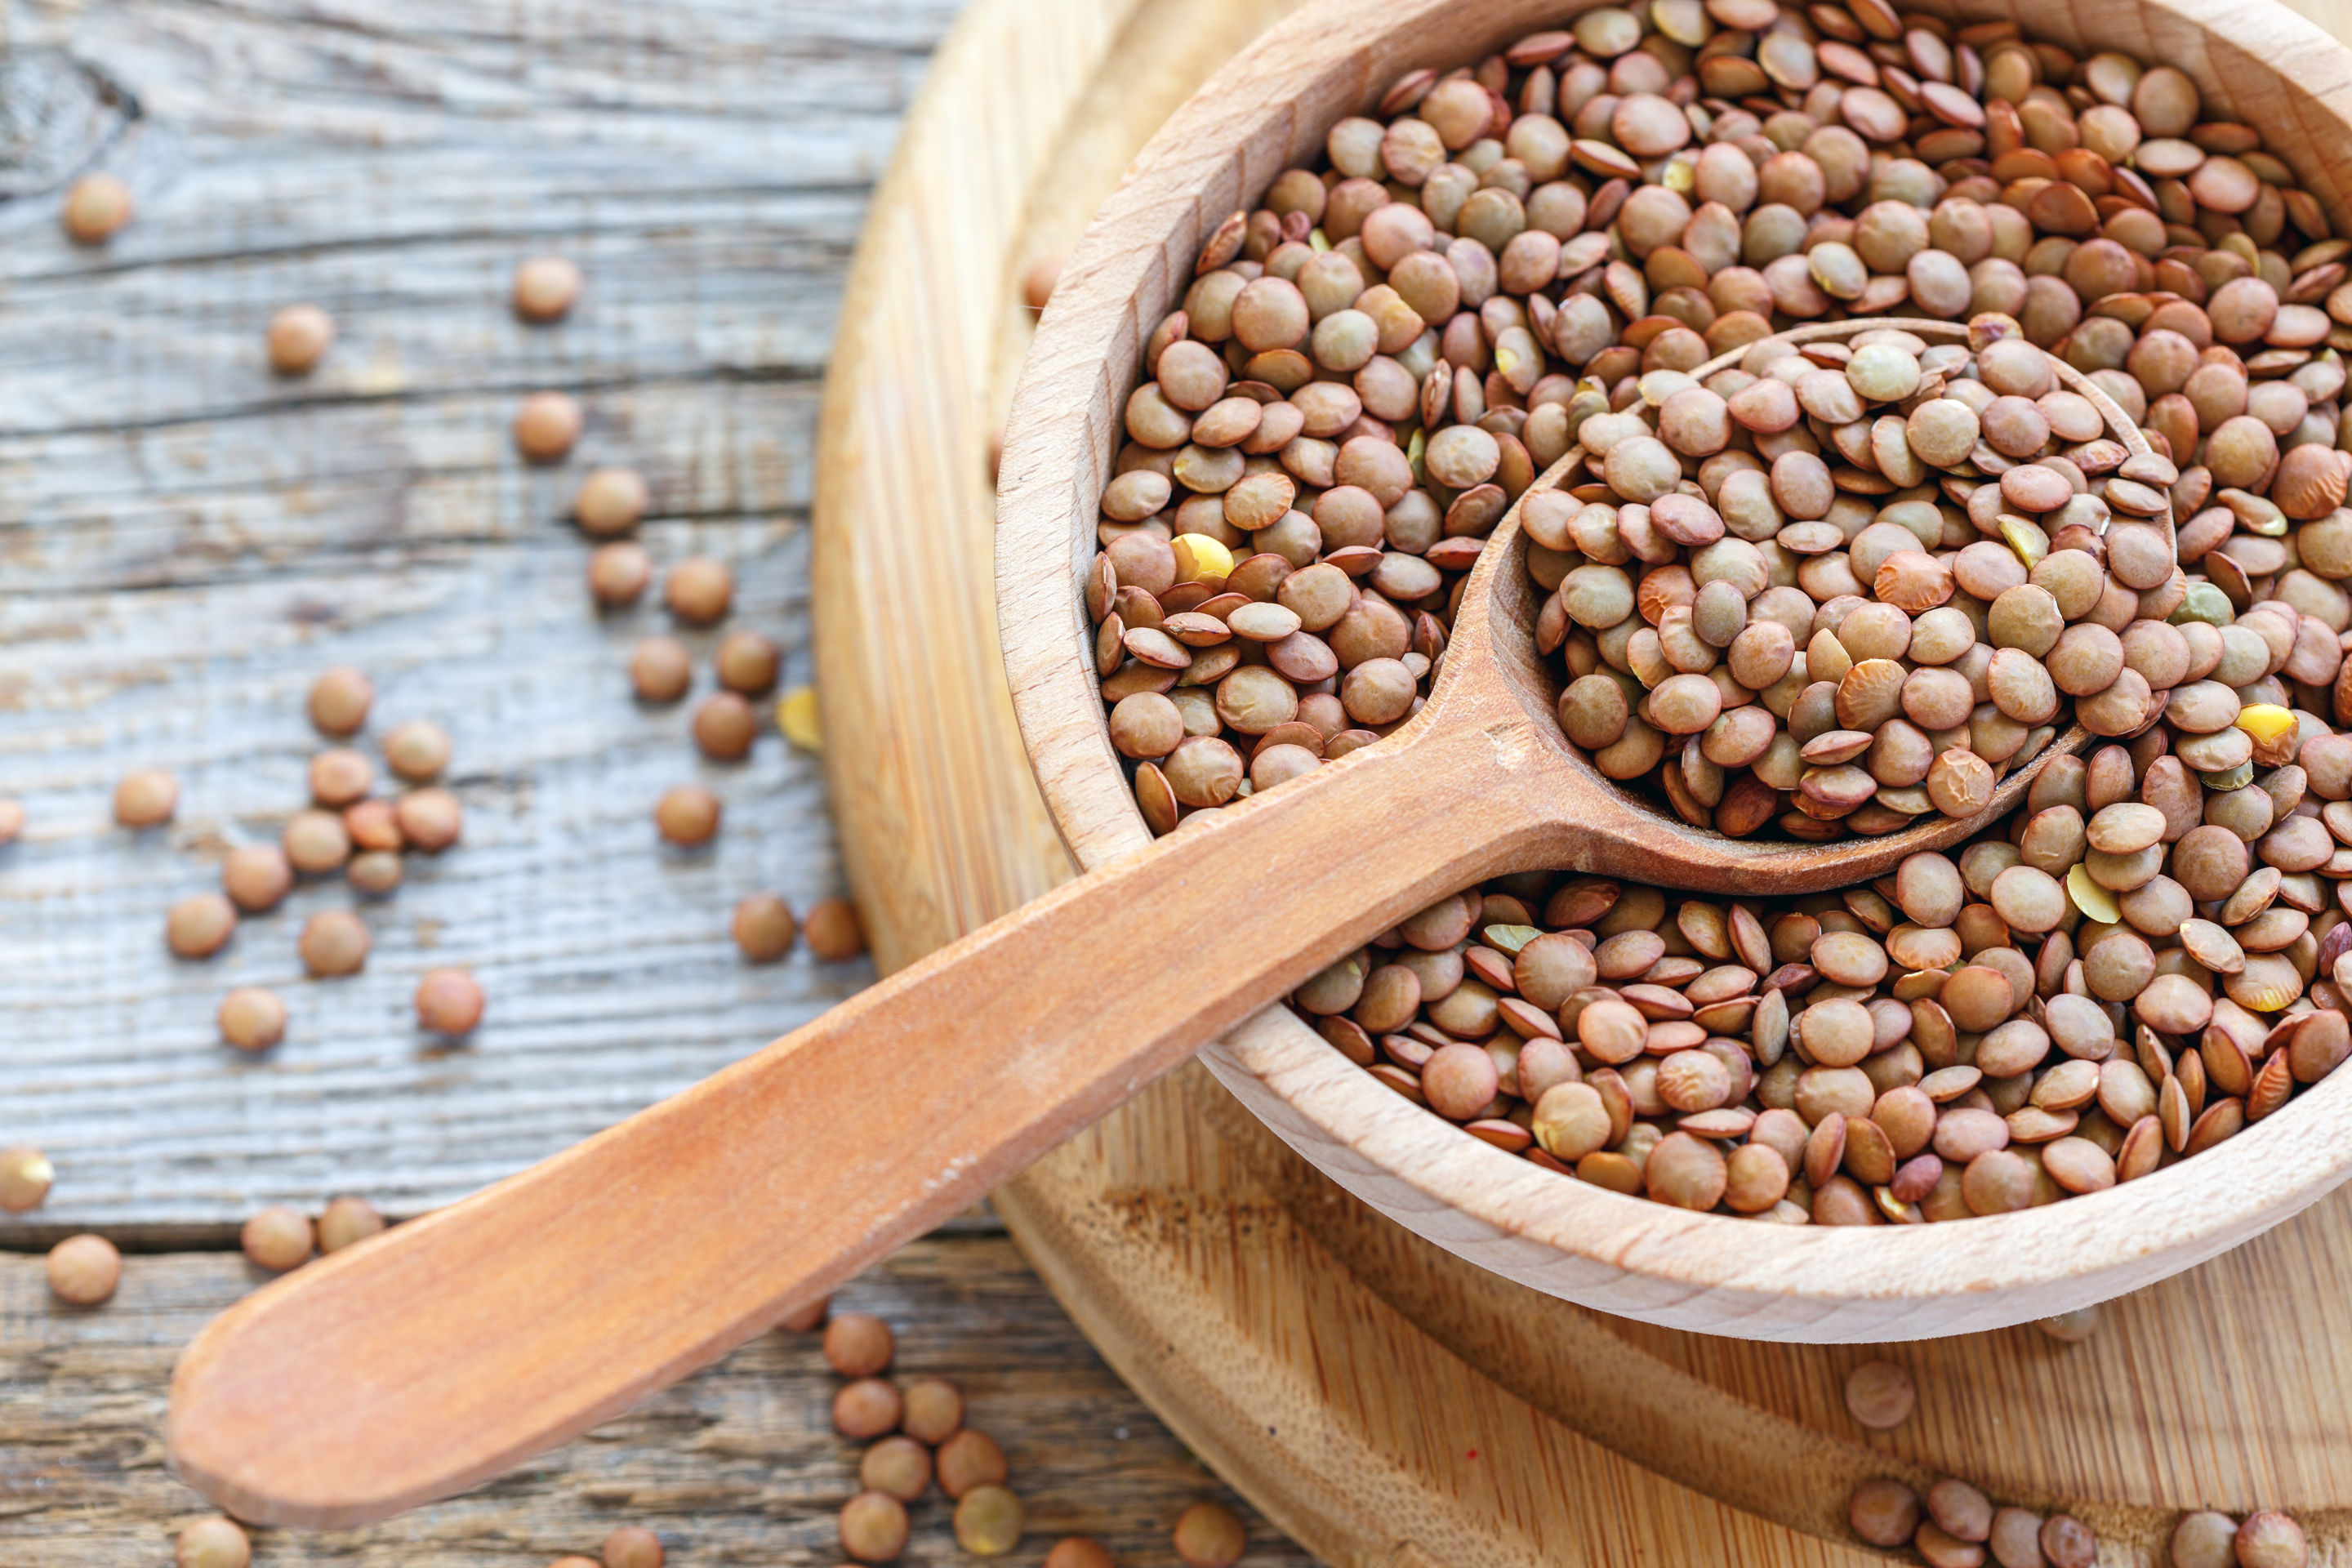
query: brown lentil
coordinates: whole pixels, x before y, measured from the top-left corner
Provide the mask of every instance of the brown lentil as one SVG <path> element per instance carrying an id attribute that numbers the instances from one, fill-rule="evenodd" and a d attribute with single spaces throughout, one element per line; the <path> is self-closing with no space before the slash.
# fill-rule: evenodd
<path id="1" fill-rule="evenodd" d="M 832 1410 L 833 1426 L 843 1436 L 856 1441 L 877 1437 L 898 1428 L 902 1412 L 902 1397 L 896 1386 L 879 1376 L 855 1379 L 835 1392 Z"/>
<path id="2" fill-rule="evenodd" d="M 733 574 L 724 563 L 701 556 L 683 560 L 671 568 L 665 584 L 665 600 L 671 613 L 681 621 L 697 626 L 710 625 L 723 618 L 729 611 L 734 587 Z"/>
<path id="3" fill-rule="evenodd" d="M 905 1387 L 905 1413 L 901 1427 L 909 1436 L 925 1444 L 936 1446 L 946 1441 L 961 1425 L 964 1408 L 961 1394 L 955 1384 L 943 1379 L 928 1378 L 912 1381 Z"/>
<path id="4" fill-rule="evenodd" d="M 1045 1568 L 1113 1568 L 1112 1560 L 1107 1550 L 1090 1538 L 1068 1537 L 1057 1542 L 1045 1558 Z"/>
<path id="5" fill-rule="evenodd" d="M 446 733 L 436 724 L 422 719 L 404 721 L 384 737 L 385 763 L 395 774 L 412 784 L 425 784 L 439 776 L 450 762 L 451 745 Z"/>
<path id="6" fill-rule="evenodd" d="M 225 946 L 234 933 L 237 921 L 236 910 L 224 896 L 205 892 L 180 900 L 168 911 L 165 927 L 166 946 L 178 957 L 193 959 L 209 957 Z"/>
<path id="7" fill-rule="evenodd" d="M 528 395 L 520 405 L 512 425 L 512 434 L 517 448 L 528 461 L 543 464 L 558 461 L 570 453 L 582 433 L 584 416 L 577 400 L 561 391 L 543 391 Z"/>
<path id="8" fill-rule="evenodd" d="M 975 1556 L 990 1557 L 1003 1555 L 1015 1549 L 1025 1526 L 1025 1513 L 1016 1495 L 1001 1485 L 979 1485 L 957 1501 L 951 1522 L 958 1544 Z"/>
<path id="9" fill-rule="evenodd" d="M 41 1151 L 25 1146 L 0 1151 L 0 1212 L 24 1213 L 38 1207 L 44 1202 L 54 1180 L 54 1165 Z"/>
<path id="10" fill-rule="evenodd" d="M 1189 1568 L 1231 1568 L 1247 1550 L 1247 1531 L 1238 1516 L 1220 1503 L 1206 1500 L 1192 1504 L 1178 1518 L 1173 1531 L 1173 1543 L 1180 1561 Z"/>
<path id="11" fill-rule="evenodd" d="M 612 1531 L 602 1544 L 599 1554 L 604 1568 L 663 1568 L 666 1554 L 659 1538 L 652 1530 L 640 1526 L 625 1526 Z"/>
<path id="12" fill-rule="evenodd" d="M 845 1313 L 835 1315 L 825 1325 L 822 1342 L 824 1358 L 835 1372 L 847 1378 L 872 1378 L 889 1369 L 896 1344 L 890 1329 L 881 1320 L 866 1314 Z"/>
<path id="13" fill-rule="evenodd" d="M 251 1556 L 250 1542 L 242 1529 L 226 1517 L 214 1516 L 195 1521 L 180 1531 L 174 1544 L 174 1568 L 247 1568 Z"/>
<path id="14" fill-rule="evenodd" d="M 935 1456 L 938 1480 L 942 1490 L 951 1499 L 960 1500 L 976 1486 L 1003 1484 L 1009 1473 L 1003 1453 L 994 1441 L 977 1430 L 966 1426 L 956 1432 L 937 1448 Z"/>
<path id="15" fill-rule="evenodd" d="M 136 829 L 155 826 L 172 819 L 178 799 L 178 783 L 170 773 L 156 769 L 143 769 L 126 773 L 117 785 L 113 798 L 113 814 L 117 824 Z"/>
<path id="16" fill-rule="evenodd" d="M 334 323 L 325 311 L 315 305 L 305 303 L 281 308 L 271 319 L 267 334 L 267 350 L 272 369 L 281 375 L 297 376 L 307 374 L 317 366 L 331 348 L 335 336 Z"/>
<path id="17" fill-rule="evenodd" d="M 845 899 L 828 898 L 811 905 L 802 932 L 813 954 L 822 962 L 844 962 L 865 953 L 866 941 L 861 921 L 854 905 Z"/>
<path id="18" fill-rule="evenodd" d="M 441 967 L 426 971 L 420 978 L 412 999 L 420 1028 L 453 1038 L 471 1033 L 479 1024 L 487 1003 L 482 987 L 470 973 L 461 968 Z"/>
<path id="19" fill-rule="evenodd" d="M 691 657 L 682 643 L 667 636 L 656 636 L 642 639 L 632 652 L 630 666 L 631 683 L 639 699 L 655 703 L 670 703 L 682 698 L 690 687 L 692 673 Z"/>
<path id="20" fill-rule="evenodd" d="M 516 268 L 512 287 L 512 301 L 517 313 L 530 322 L 545 322 L 560 320 L 572 308 L 583 282 L 578 266 L 565 258 L 542 256 L 526 259 Z"/>
<path id="21" fill-rule="evenodd" d="M 684 847 L 696 847 L 706 843 L 718 832 L 722 813 L 720 803 L 711 793 L 697 786 L 679 786 L 666 793 L 657 805 L 655 816 L 661 836 L 671 843 Z"/>
<path id="22" fill-rule="evenodd" d="M 281 834 L 281 852 L 292 869 L 307 875 L 323 875 L 341 868 L 350 857 L 352 846 L 349 829 L 341 813 L 308 807 L 292 814 Z"/>
<path id="23" fill-rule="evenodd" d="M 276 907 L 293 888 L 293 869 L 284 851 L 275 845 L 254 845 L 236 847 L 225 858 L 222 869 L 223 890 L 238 910 L 247 913 L 262 913 Z"/>
<path id="24" fill-rule="evenodd" d="M 2265 1510 L 2250 1514 L 2235 1532 L 2234 1548 L 2238 1568 L 2304 1568 L 2309 1560 L 2309 1549 L 2304 1531 L 2292 1518 L 2282 1512 Z"/>
<path id="25" fill-rule="evenodd" d="M 635 541 L 622 540 L 601 544 L 590 553 L 586 576 L 592 596 L 601 608 L 617 608 L 631 605 L 640 598 L 651 582 L 653 564 L 650 553 Z"/>
<path id="26" fill-rule="evenodd" d="M 583 479 L 574 499 L 573 514 L 581 528 L 592 536 L 609 537 L 628 532 L 642 520 L 650 501 L 646 480 L 634 470 L 613 467 L 593 468 Z"/>
<path id="27" fill-rule="evenodd" d="M 343 666 L 324 670 L 313 682 L 308 697 L 308 711 L 312 723 L 322 732 L 339 738 L 355 733 L 364 725 L 373 697 L 373 686 L 362 673 Z"/>
<path id="28" fill-rule="evenodd" d="M 788 903 L 779 896 L 761 894 L 744 898 L 736 907 L 730 926 L 734 939 L 746 958 L 755 963 L 769 963 L 781 959 L 792 950 L 797 936 L 798 925 Z"/>
<path id="29" fill-rule="evenodd" d="M 905 1507 L 898 1500 L 879 1492 L 866 1490 L 851 1499 L 841 1510 L 838 1525 L 843 1552 L 858 1563 L 876 1563 L 894 1561 L 904 1550 L 910 1527 Z"/>
<path id="30" fill-rule="evenodd" d="M 224 1043 L 248 1053 L 263 1052 L 282 1041 L 288 1019 L 287 1006 L 274 992 L 259 987 L 239 987 L 229 992 L 221 1001 L 215 1019 Z"/>
<path id="31" fill-rule="evenodd" d="M 318 1240 L 320 1253 L 329 1255 L 363 1240 L 387 1228 L 383 1215 L 364 1199 L 345 1194 L 330 1201 L 318 1221 Z"/>
<path id="32" fill-rule="evenodd" d="M 66 234 L 76 243 L 90 247 L 103 244 L 129 222 L 134 208 L 128 186 L 117 176 L 100 172 L 83 176 L 68 187 L 60 213 Z"/>
<path id="33" fill-rule="evenodd" d="M 319 977 L 346 976 L 356 973 L 364 966 L 370 945 L 369 931 L 358 917 L 346 910 L 330 910 L 312 914 L 306 921 L 298 942 L 298 951 L 310 974 Z"/>
<path id="34" fill-rule="evenodd" d="M 908 1503 L 916 1500 L 929 1486 L 933 1468 L 930 1449 L 910 1436 L 896 1435 L 884 1437 L 862 1455 L 858 1473 L 860 1485 L 866 1490 L 880 1492 Z"/>
<path id="35" fill-rule="evenodd" d="M 773 641 L 757 633 L 740 629 L 728 632 L 719 641 L 714 656 L 714 670 L 722 688 L 750 697 L 762 696 L 775 687 L 781 673 L 782 652 Z"/>
<path id="36" fill-rule="evenodd" d="M 118 1249 L 104 1237 L 85 1233 L 58 1241 L 47 1257 L 47 1276 L 51 1290 L 60 1300 L 76 1306 L 96 1306 L 112 1297 L 121 1278 L 121 1261 Z"/>
<path id="37" fill-rule="evenodd" d="M 696 744 L 705 756 L 720 761 L 739 761 L 749 755 L 760 727 L 759 718 L 746 699 L 732 691 L 719 691 L 705 700 L 694 714 L 691 728 Z"/>
<path id="38" fill-rule="evenodd" d="M 279 1274 L 302 1265 L 313 1256 L 315 1237 L 311 1220 L 289 1207 L 272 1205 L 257 1212 L 245 1222 L 240 1234 L 240 1245 L 247 1258 L 257 1267 Z"/>
<path id="39" fill-rule="evenodd" d="M 337 747 L 316 754 L 309 764 L 309 783 L 312 798 L 320 805 L 341 809 L 364 797 L 374 782 L 374 767 L 364 756 L 352 749 Z"/>

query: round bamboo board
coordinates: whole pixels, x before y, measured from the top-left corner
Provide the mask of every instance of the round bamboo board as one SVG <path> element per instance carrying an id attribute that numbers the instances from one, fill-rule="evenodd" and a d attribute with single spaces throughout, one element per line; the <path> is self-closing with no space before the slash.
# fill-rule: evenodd
<path id="1" fill-rule="evenodd" d="M 1655 1330 L 1570 1307 L 1478 1270 L 1359 1205 L 1287 1150 L 1195 1065 L 1150 1089 L 996 1194 L 1023 1249 L 1083 1331 L 1190 1446 L 1305 1547 L 1339 1565 L 1620 1563 L 1861 1564 L 1880 1556 L 1850 1542 L 1843 1500 L 1864 1476 L 1963 1474 L 2003 1501 L 2074 1510 L 2101 1531 L 2104 1563 L 2151 1563 L 2181 1509 L 2285 1507 L 2305 1519 L 2319 1563 L 2352 1563 L 2352 1349 L 2333 1333 L 2337 1281 L 2352 1269 L 2352 1194 L 2342 1194 L 2230 1257 L 2107 1308 L 2098 1334 L 2068 1347 L 2029 1329 L 1871 1350 L 1750 1343 Z M 1016 736 L 995 636 L 987 454 L 1028 341 L 1019 282 L 1034 258 L 1067 249 L 1135 150 L 1193 87 L 1293 0 L 977 0 L 943 48 L 875 204 L 844 305 L 820 441 L 814 548 L 817 660 L 833 793 L 846 859 L 881 964 L 897 968 L 1070 875 Z M 1894 1434 L 1867 1434 L 1843 1409 L 1845 1370 L 1879 1353 L 1912 1368 L 1922 1390 L 1917 1414 Z"/>

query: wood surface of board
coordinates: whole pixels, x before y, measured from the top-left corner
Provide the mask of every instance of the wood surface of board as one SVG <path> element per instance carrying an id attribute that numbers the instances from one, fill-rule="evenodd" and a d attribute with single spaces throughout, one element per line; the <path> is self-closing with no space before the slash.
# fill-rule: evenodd
<path id="1" fill-rule="evenodd" d="M 740 579 L 732 619 L 782 644 L 788 682 L 809 682 L 807 518 L 819 391 L 849 253 L 877 176 L 955 0 L 828 5 L 572 0 L 492 12 L 452 0 L 215 5 L 198 0 L 5 5 L 0 160 L 50 177 L 0 214 L 0 792 L 29 805 L 26 837 L 0 853 L 0 1142 L 40 1144 L 63 1173 L 45 1210 L 0 1219 L 0 1240 L 21 1245 L 90 1225 L 164 1246 L 216 1242 L 255 1207 L 359 1191 L 397 1214 L 446 1204 L 698 1080 L 858 989 L 867 964 L 744 964 L 727 931 L 735 900 L 761 889 L 806 904 L 841 889 L 820 765 L 766 727 L 748 763 L 704 763 L 686 735 L 717 632 L 684 632 L 699 667 L 688 702 L 656 710 L 633 702 L 624 666 L 633 643 L 670 625 L 656 603 L 599 617 L 583 587 L 588 542 L 563 519 L 590 464 L 638 466 L 654 497 L 642 536 L 659 567 L 698 552 L 730 562 Z M 467 835 L 386 900 L 358 900 L 339 879 L 307 884 L 207 963 L 172 959 L 161 926 L 173 900 L 215 887 L 228 847 L 272 839 L 305 795 L 307 685 L 336 662 L 367 670 L 379 692 L 364 750 L 401 718 L 428 716 L 448 728 Z M 488 991 L 487 1023 L 456 1048 L 417 1032 L 408 997 L 424 967 L 469 965 Z M 137 216 L 105 248 L 75 247 L 58 229 L 57 183 L 93 166 L 129 183 Z M 581 397 L 587 430 L 572 459 L 538 469 L 516 456 L 507 428 L 521 395 L 547 386 Z M 304 980 L 293 946 L 303 918 L 328 907 L 359 908 L 375 943 L 366 972 L 350 980 Z M 575 258 L 587 284 L 568 321 L 531 328 L 508 308 L 512 267 L 541 251 Z M 339 342 L 309 378 L 271 376 L 261 346 L 273 310 L 308 299 L 336 318 Z M 221 1047 L 213 1014 L 230 986 L 276 986 L 292 1013 L 286 1043 L 257 1060 Z M 730 806 L 714 849 L 662 849 L 649 815 L 663 789 L 700 780 Z M 140 835 L 110 825 L 112 784 L 132 766 L 167 766 L 183 784 L 177 821 Z"/>
<path id="2" fill-rule="evenodd" d="M 2153 1564 L 2183 1507 L 2292 1507 L 2313 1531 L 2315 1563 L 2352 1563 L 2347 1366 L 2328 1329 L 2352 1255 L 2352 1199 L 2339 1194 L 2233 1255 L 2105 1309 L 2101 1332 L 2070 1347 L 2027 1328 L 1872 1350 L 1756 1344 L 1642 1327 L 1539 1297 L 1438 1250 L 1340 1192 L 1193 1066 L 1147 1092 L 997 1194 L 1026 1253 L 1108 1359 L 1204 1457 L 1318 1555 L 1338 1564 L 1548 1563 L 1749 1564 L 1880 1560 L 1844 1531 L 1843 1498 L 1863 1476 L 1966 1474 L 2008 1502 L 2076 1510 L 2103 1532 L 2102 1563 Z M 942 771 L 958 786 L 845 818 L 845 852 L 887 968 L 944 942 L 1066 867 L 1058 849 L 1037 852 L 1036 803 L 993 670 L 993 625 L 967 645 L 928 640 L 926 675 L 963 693 L 917 727 L 887 728 L 862 666 L 915 625 L 936 627 L 992 595 L 982 465 L 1027 333 L 1018 281 L 1034 255 L 1066 248 L 1124 163 L 1114 155 L 1071 169 L 1048 152 L 1026 165 L 1038 232 L 958 234 L 919 199 L 929 186 L 1019 179 L 1013 151 L 956 143 L 918 116 L 881 202 L 905 210 L 872 231 L 849 291 L 870 321 L 922 310 L 925 254 L 990 268 L 1003 336 L 992 388 L 933 401 L 948 413 L 919 443 L 968 457 L 918 516 L 869 504 L 861 425 L 843 422 L 849 396 L 884 406 L 903 344 L 847 343 L 835 371 L 817 490 L 818 655 L 834 714 L 828 763 L 837 782 L 899 765 Z M 1923 1387 L 1919 1415 L 1895 1434 L 1866 1434 L 1843 1412 L 1843 1373 L 1874 1352 L 1912 1366 Z M 1192 68 L 1152 49 L 1149 4 L 1137 6 L 1089 87 L 1065 84 L 1067 103 L 1139 97 Z M 944 68 L 932 91 L 967 104 L 999 83 L 953 84 Z M 1186 37 L 1211 27 L 1214 6 L 1184 7 Z M 1032 81 L 1018 115 L 1051 119 Z M 2315 5 L 2305 13 L 2341 32 L 2344 16 Z"/>

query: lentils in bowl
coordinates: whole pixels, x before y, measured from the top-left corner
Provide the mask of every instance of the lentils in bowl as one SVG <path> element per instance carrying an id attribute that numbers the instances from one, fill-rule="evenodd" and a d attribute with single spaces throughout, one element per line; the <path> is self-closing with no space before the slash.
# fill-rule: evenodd
<path id="1" fill-rule="evenodd" d="M 1547 597 L 1535 628 L 1538 650 L 1563 656 L 1562 728 L 1611 779 L 1653 779 L 1685 822 L 1743 837 L 1774 821 L 1796 838 L 1888 832 L 1930 814 L 1970 818 L 1989 806 L 2000 772 L 2045 748 L 2063 723 L 2127 736 L 2151 719 L 2183 668 L 2161 618 L 2185 597 L 2162 485 L 2179 478 L 2102 395 L 2022 337 L 2013 318 L 1989 313 L 1971 320 L 1965 342 L 1936 342 L 1896 326 L 1864 327 L 1841 341 L 1767 338 L 1694 375 L 1657 370 L 1641 377 L 1639 410 L 1591 415 L 1578 430 L 1586 482 L 1531 493 L 1519 507 L 1529 574 Z"/>
<path id="2" fill-rule="evenodd" d="M 2254 496 L 2268 448 L 2294 476 L 2300 515 L 2344 493 L 2332 422 L 2347 245 L 2249 127 L 2208 118 L 2196 86 L 2179 69 L 2028 40 L 2008 21 L 1966 25 L 1866 3 L 1785 10 L 1765 0 L 1664 0 L 1636 11 L 1601 6 L 1454 72 L 1414 71 L 1329 133 L 1316 165 L 1286 170 L 1209 240 L 1184 300 L 1149 335 L 1085 593 L 1111 734 L 1155 833 L 1349 752 L 1410 719 L 1444 653 L 1462 584 L 1505 511 L 1578 442 L 1585 420 L 1652 405 L 1643 391 L 1808 322 L 1893 312 L 1931 319 L 2003 314 L 2134 419 L 2147 418 L 2155 458 L 2131 478 L 2188 520 L 2213 498 Z M 2157 565 L 2103 556 L 2098 623 L 2119 637 L 2173 616 L 2181 578 L 2132 588 L 2111 568 Z M 1820 836 L 1792 792 L 1748 829 Z M 1874 799 L 1839 821 L 1885 832 L 1899 811 Z M 1935 558 L 2007 539 L 1970 521 Z"/>

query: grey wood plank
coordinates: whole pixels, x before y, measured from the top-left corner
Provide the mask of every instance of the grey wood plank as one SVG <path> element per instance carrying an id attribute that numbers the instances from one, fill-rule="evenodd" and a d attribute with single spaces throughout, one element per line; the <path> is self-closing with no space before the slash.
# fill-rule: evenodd
<path id="1" fill-rule="evenodd" d="M 635 705 L 622 670 L 630 645 L 667 620 L 652 606 L 597 616 L 581 583 L 588 545 L 562 520 L 579 475 L 593 461 L 642 467 L 656 498 L 643 537 L 659 563 L 714 553 L 739 569 L 736 625 L 778 638 L 791 681 L 808 681 L 805 528 L 815 401 L 841 281 L 866 197 L 953 0 L 838 5 L 572 0 L 491 10 L 445 0 L 132 0 L 92 5 L 17 0 L 2 9 L 9 53 L 119 86 L 131 118 L 116 128 L 72 96 L 17 167 L 63 163 L 79 137 L 135 190 L 138 218 L 102 251 L 75 248 L 57 230 L 54 191 L 0 205 L 0 793 L 26 800 L 33 826 L 0 856 L 0 1142 L 41 1144 L 60 1169 L 47 1208 L 0 1225 L 0 1245 L 34 1245 L 66 1226 L 107 1226 L 131 1239 L 215 1238 L 256 1206 L 361 1191 L 394 1214 L 447 1202 L 698 1079 L 807 1018 L 871 978 L 865 963 L 745 965 L 726 932 L 738 897 L 773 889 L 801 907 L 840 888 L 819 766 L 767 731 L 748 764 L 704 763 L 686 739 L 688 710 Z M 374 733 L 412 714 L 450 729 L 467 836 L 385 900 L 359 900 L 340 880 L 306 886 L 206 963 L 174 961 L 160 942 L 163 910 L 215 880 L 227 847 L 273 836 L 303 797 L 306 685 L 333 662 L 369 669 L 380 689 Z M 574 389 L 591 411 L 580 452 L 551 470 L 520 464 L 505 434 L 516 396 L 541 384 Z M 455 1049 L 416 1033 L 406 997 L 424 967 L 471 965 L 491 997 L 483 1029 Z M 513 262 L 541 248 L 578 258 L 589 286 L 564 324 L 527 328 L 505 308 Z M 300 382 L 268 374 L 259 339 L 270 311 L 298 299 L 324 304 L 341 331 L 327 364 Z M 361 907 L 376 945 L 361 976 L 301 979 L 293 938 L 310 910 Z M 216 1043 L 213 1008 L 236 984 L 277 985 L 294 1015 L 287 1042 L 257 1062 Z M 709 852 L 663 849 L 649 817 L 663 788 L 700 778 L 728 801 L 727 826 Z M 170 829 L 131 835 L 107 820 L 112 782 L 139 764 L 174 770 L 184 803 Z M 690 633 L 703 696 L 716 633 Z"/>

